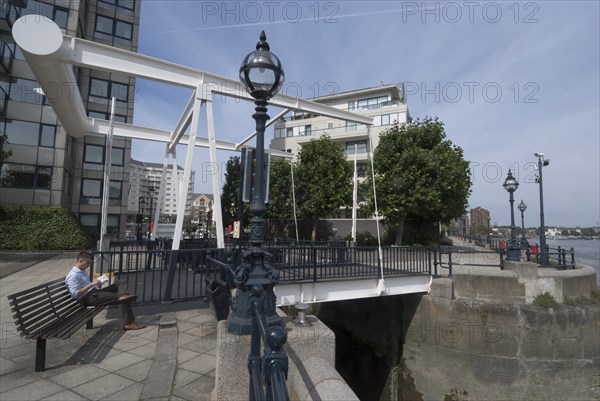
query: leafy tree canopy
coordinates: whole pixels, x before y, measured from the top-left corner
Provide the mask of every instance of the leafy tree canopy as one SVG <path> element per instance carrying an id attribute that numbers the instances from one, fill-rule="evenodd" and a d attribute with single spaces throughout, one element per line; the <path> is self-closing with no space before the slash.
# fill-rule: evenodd
<path id="1" fill-rule="evenodd" d="M 241 181 L 240 174 L 240 158 L 237 156 L 233 156 L 226 162 L 225 181 L 222 190 L 221 201 L 223 224 L 225 229 L 237 219 L 237 214 L 239 199 L 240 185 Z"/>
<path id="2" fill-rule="evenodd" d="M 282 158 L 271 158 L 269 185 L 269 202 L 267 208 L 267 217 L 270 221 L 273 232 L 272 234 L 278 237 L 284 236 L 289 222 L 293 217 L 292 183 L 291 176 L 291 166 L 289 162 Z"/>
<path id="3" fill-rule="evenodd" d="M 374 153 L 374 165 L 376 176 L 377 199 L 380 212 L 391 224 L 401 225 L 406 217 L 427 222 L 440 222 L 445 223 L 464 214 L 471 189 L 469 162 L 463 158 L 463 150 L 447 139 L 443 123 L 437 119 L 426 118 L 421 121 L 417 119 L 407 124 L 393 126 L 381 135 L 379 144 Z"/>
<path id="4" fill-rule="evenodd" d="M 352 187 L 352 166 L 346 159 L 346 155 L 340 146 L 332 141 L 329 136 L 323 135 L 318 139 L 314 139 L 304 145 L 298 154 L 298 162 L 295 176 L 297 208 L 299 213 L 302 217 L 314 220 L 312 238 L 315 239 L 318 220 L 331 214 L 340 207 L 346 205 L 350 202 Z"/>

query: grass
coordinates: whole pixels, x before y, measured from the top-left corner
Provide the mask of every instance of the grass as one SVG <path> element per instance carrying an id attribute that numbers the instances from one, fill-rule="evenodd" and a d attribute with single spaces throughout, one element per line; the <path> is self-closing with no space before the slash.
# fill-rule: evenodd
<path id="1" fill-rule="evenodd" d="M 534 299 L 533 304 L 539 306 L 546 308 L 553 308 L 559 305 L 558 304 L 558 303 L 550 293 L 546 292 L 545 293 L 537 295 Z"/>

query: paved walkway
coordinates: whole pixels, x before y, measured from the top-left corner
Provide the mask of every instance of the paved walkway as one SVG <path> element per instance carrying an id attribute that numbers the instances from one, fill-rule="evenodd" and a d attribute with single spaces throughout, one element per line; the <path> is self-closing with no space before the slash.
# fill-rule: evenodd
<path id="1" fill-rule="evenodd" d="M 35 341 L 22 339 L 16 331 L 8 302 L 7 295 L 66 275 L 74 262 L 74 258 L 59 256 L 42 262 L 0 279 L 0 319 L 1 329 L 0 352 L 0 401 L 23 400 L 55 400 L 59 401 L 76 400 L 209 400 L 214 386 L 216 342 L 216 322 L 207 306 L 199 301 L 164 305 L 145 305 L 133 306 L 138 320 L 147 325 L 145 329 L 127 332 L 121 329 L 119 310 L 113 307 L 106 309 L 94 319 L 94 329 L 88 330 L 83 328 L 68 340 L 48 340 L 46 359 L 46 372 L 34 372 Z"/>

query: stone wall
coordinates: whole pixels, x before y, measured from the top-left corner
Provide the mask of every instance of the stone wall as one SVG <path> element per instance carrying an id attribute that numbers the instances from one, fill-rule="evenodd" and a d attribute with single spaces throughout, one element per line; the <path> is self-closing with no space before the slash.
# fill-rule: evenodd
<path id="1" fill-rule="evenodd" d="M 424 400 L 577 400 L 600 399 L 600 305 L 563 306 L 547 309 L 540 306 L 502 302 L 506 299 L 501 290 L 514 283 L 502 275 L 496 281 L 498 288 L 491 294 L 498 294 L 499 301 L 490 302 L 490 293 L 475 292 L 477 287 L 472 285 L 473 297 L 462 296 L 448 304 L 443 297 L 440 301 L 435 294 L 403 296 L 405 337 L 403 349 L 403 360 Z M 472 284 L 476 282 L 493 285 L 495 280 L 488 276 L 489 282 L 472 276 Z"/>

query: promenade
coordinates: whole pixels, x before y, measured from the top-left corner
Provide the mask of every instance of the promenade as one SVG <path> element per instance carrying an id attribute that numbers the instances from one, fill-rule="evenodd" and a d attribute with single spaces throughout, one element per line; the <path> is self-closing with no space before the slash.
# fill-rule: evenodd
<path id="1" fill-rule="evenodd" d="M 214 386 L 216 351 L 216 321 L 212 316 L 207 305 L 198 301 L 178 303 L 167 305 L 133 305 L 138 321 L 148 326 L 144 329 L 136 331 L 125 331 L 121 329 L 120 314 L 118 307 L 107 308 L 94 319 L 94 328 L 90 330 L 83 328 L 68 340 L 48 340 L 46 359 L 46 372 L 34 372 L 36 341 L 23 339 L 17 332 L 7 299 L 7 295 L 65 276 L 74 262 L 74 257 L 57 256 L 46 261 L 40 262 L 10 275 L 0 278 L 0 322 L 2 330 L 0 344 L 0 401 L 25 400 L 115 400 L 209 400 Z"/>

